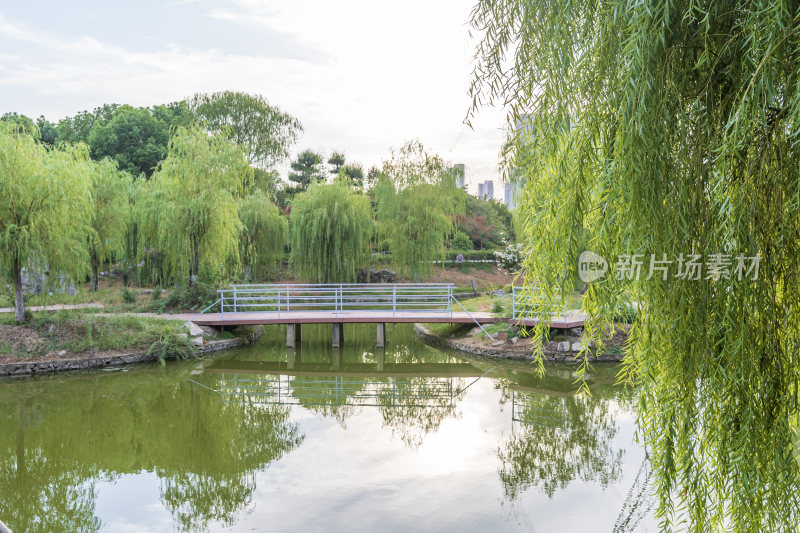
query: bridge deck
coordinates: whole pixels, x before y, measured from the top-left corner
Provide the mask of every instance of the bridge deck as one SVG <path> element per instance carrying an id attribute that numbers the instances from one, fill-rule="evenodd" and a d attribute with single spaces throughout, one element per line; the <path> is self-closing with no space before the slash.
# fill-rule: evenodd
<path id="1" fill-rule="evenodd" d="M 464 312 L 441 313 L 402 311 L 375 311 L 305 311 L 271 312 L 225 312 L 224 316 L 219 313 L 208 313 L 195 315 L 192 320 L 195 324 L 210 326 L 235 325 L 303 324 L 354 323 L 442 323 L 489 324 L 499 322 L 507 322 L 514 325 L 535 326 L 538 320 L 530 318 L 497 318 L 487 312 L 472 312 L 471 316 Z M 570 312 L 554 318 L 550 322 L 550 328 L 567 329 L 582 326 L 584 322 L 584 314 L 577 312 Z"/>
<path id="2" fill-rule="evenodd" d="M 430 323 L 473 323 L 478 322 L 482 324 L 493 323 L 497 320 L 491 313 L 481 312 L 471 313 L 475 320 L 466 313 L 462 312 L 430 312 L 363 310 L 361 311 L 294 311 L 270 312 L 225 312 L 224 317 L 219 313 L 208 313 L 197 315 L 191 320 L 196 324 L 212 326 L 229 325 L 295 324 L 336 323 L 413 323 L 417 322 Z"/>

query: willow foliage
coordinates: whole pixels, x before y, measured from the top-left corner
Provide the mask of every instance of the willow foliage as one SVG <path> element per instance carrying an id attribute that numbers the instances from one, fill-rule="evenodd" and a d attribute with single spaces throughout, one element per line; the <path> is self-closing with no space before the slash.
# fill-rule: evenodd
<path id="1" fill-rule="evenodd" d="M 378 233 L 388 241 L 394 263 L 412 275 L 415 280 L 431 273 L 434 260 L 445 258 L 445 241 L 454 231 L 454 215 L 464 210 L 464 193 L 456 187 L 453 177 L 444 175 L 438 183 L 430 183 L 412 179 L 412 184 L 403 188 L 396 188 L 393 182 L 385 175 L 380 175 L 375 187 L 375 196 L 377 203 Z"/>
<path id="2" fill-rule="evenodd" d="M 86 237 L 88 230 L 87 218 L 93 194 L 89 168 L 91 164 L 85 145 L 73 146 L 48 151 L 31 134 L 11 124 L 0 123 L 0 267 L 2 274 L 13 281 L 15 290 L 15 317 L 18 322 L 24 321 L 24 306 L 22 294 L 21 269 L 48 265 L 51 272 L 64 272 L 76 278 L 86 274 L 88 263 Z"/>
<path id="3" fill-rule="evenodd" d="M 358 268 L 368 260 L 369 244 L 373 229 L 373 225 L 370 202 L 367 197 L 354 191 L 346 184 L 340 181 L 330 184 L 312 184 L 307 191 L 294 196 L 290 221 L 291 243 L 291 260 L 299 275 L 320 282 L 355 282 Z"/>
<path id="4" fill-rule="evenodd" d="M 243 228 L 240 244 L 240 252 L 249 270 L 249 279 L 265 279 L 282 259 L 285 245 L 288 237 L 288 221 L 280 212 L 277 206 L 261 191 L 257 192 L 239 201 L 239 215 Z"/>
<path id="5" fill-rule="evenodd" d="M 611 268 L 605 279 L 591 283 L 583 305 L 589 314 L 585 335 L 596 340 L 623 300 L 637 301 L 640 309 L 626 358 L 626 377 L 640 388 L 639 422 L 654 470 L 663 529 L 759 531 L 795 530 L 799 518 L 798 483 L 800 468 L 793 457 L 792 428 L 797 419 L 800 325 L 800 153 L 796 147 L 800 125 L 800 12 L 797 2 L 597 1 L 553 2 L 481 0 L 473 12 L 472 25 L 480 35 L 472 94 L 476 106 L 503 100 L 509 107 L 529 157 L 517 159 L 517 174 L 524 183 L 529 282 L 542 285 L 539 313 L 568 292 L 580 231 L 591 230 L 589 249 L 607 258 Z M 731 276 L 715 276 L 703 269 L 701 279 L 675 279 L 679 259 L 701 254 L 706 264 L 715 253 L 732 258 Z M 757 277 L 734 275 L 738 256 L 761 257 Z M 628 279 L 617 257 L 641 253 L 642 275 Z M 666 281 L 659 272 L 647 280 L 650 257 L 672 261 Z"/>
<path id="6" fill-rule="evenodd" d="M 130 175 L 119 171 L 116 164 L 113 160 L 106 158 L 99 162 L 91 164 L 91 173 L 94 191 L 94 204 L 89 213 L 90 231 L 88 240 L 92 272 L 92 289 L 97 290 L 98 270 L 101 263 L 110 260 L 113 255 L 122 255 L 125 251 L 125 240 L 130 218 L 130 209 L 129 196 L 132 179 Z"/>
<path id="7" fill-rule="evenodd" d="M 179 128 L 172 137 L 167 156 L 149 182 L 144 198 L 138 205 L 141 232 L 148 237 L 144 240 L 153 244 L 161 251 L 165 273 L 176 275 L 184 272 L 193 281 L 198 275 L 201 261 L 212 277 L 221 277 L 239 263 L 239 235 L 242 225 L 238 215 L 237 199 L 242 196 L 244 187 L 252 180 L 252 170 L 239 147 L 220 135 L 209 135 L 197 127 Z"/>

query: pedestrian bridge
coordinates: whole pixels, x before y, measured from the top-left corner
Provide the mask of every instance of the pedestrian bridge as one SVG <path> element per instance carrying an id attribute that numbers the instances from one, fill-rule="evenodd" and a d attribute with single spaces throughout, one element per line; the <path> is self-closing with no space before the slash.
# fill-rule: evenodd
<path id="1" fill-rule="evenodd" d="M 385 324 L 390 323 L 460 323 L 477 325 L 491 338 L 482 325 L 498 322 L 507 322 L 528 326 L 536 324 L 535 319 L 525 317 L 518 313 L 517 290 L 513 292 L 513 318 L 499 318 L 488 312 L 469 312 L 454 295 L 454 285 L 449 283 L 422 283 L 418 284 L 263 284 L 233 285 L 228 289 L 219 290 L 219 299 L 191 320 L 198 325 L 217 326 L 287 324 L 287 347 L 294 347 L 301 337 L 301 324 L 331 323 L 333 327 L 332 344 L 337 348 L 343 341 L 343 323 L 377 323 L 377 347 L 385 346 Z M 550 323 L 552 328 L 569 328 L 583 325 L 583 316 L 568 314 L 564 316 L 554 316 Z"/>

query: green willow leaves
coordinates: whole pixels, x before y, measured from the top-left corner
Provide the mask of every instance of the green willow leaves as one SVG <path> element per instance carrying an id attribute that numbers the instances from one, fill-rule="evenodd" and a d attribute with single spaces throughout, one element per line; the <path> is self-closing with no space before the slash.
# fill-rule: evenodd
<path id="1" fill-rule="evenodd" d="M 149 182 L 140 210 L 140 223 L 144 233 L 163 252 L 165 272 L 175 274 L 188 272 L 190 283 L 197 279 L 201 262 L 208 269 L 212 278 L 221 278 L 239 264 L 239 235 L 242 225 L 238 216 L 237 201 L 252 180 L 253 171 L 239 148 L 221 135 L 210 135 L 196 127 L 178 129 L 172 138 L 166 158 Z"/>
<path id="2" fill-rule="evenodd" d="M 283 258 L 284 247 L 288 236 L 288 222 L 278 209 L 262 191 L 257 192 L 239 201 L 239 217 L 243 225 L 242 235 L 240 241 L 240 253 L 245 262 L 247 279 L 266 279 L 273 273 L 275 268 Z"/>
<path id="3" fill-rule="evenodd" d="M 570 292 L 582 235 L 590 234 L 587 248 L 607 258 L 612 269 L 605 279 L 590 284 L 583 306 L 589 314 L 585 335 L 598 341 L 623 301 L 636 301 L 640 310 L 627 355 L 625 377 L 640 389 L 640 433 L 649 449 L 660 501 L 658 511 L 664 529 L 760 531 L 794 530 L 798 521 L 800 468 L 793 455 L 792 432 L 797 423 L 800 325 L 800 154 L 796 147 L 800 122 L 800 22 L 797 3 L 721 1 L 552 2 L 482 1 L 474 9 L 471 21 L 479 39 L 472 90 L 474 109 L 490 103 L 506 103 L 515 135 L 509 176 L 524 185 L 523 228 L 527 244 L 527 284 L 540 287 L 536 312 L 544 315 Z M 675 261 L 682 254 L 762 256 L 758 279 L 703 276 L 699 281 L 660 277 L 617 280 L 614 267 L 619 254 L 642 254 L 646 267 L 651 255 Z"/>
<path id="4" fill-rule="evenodd" d="M 23 268 L 33 268 L 40 271 L 63 272 L 75 277 L 86 274 L 88 263 L 86 236 L 89 232 L 88 215 L 93 197 L 91 174 L 91 165 L 85 145 L 66 146 L 62 149 L 48 150 L 27 131 L 22 131 L 13 124 L 0 123 L 0 267 L 3 275 L 13 281 L 15 296 L 15 317 L 18 323 L 24 321 L 25 314 L 21 273 Z"/>
<path id="5" fill-rule="evenodd" d="M 292 203 L 291 222 L 291 260 L 299 275 L 318 283 L 341 282 L 355 282 L 358 267 L 367 263 L 370 239 L 373 231 L 372 213 L 368 198 L 351 189 L 348 184 L 339 181 L 329 184 L 313 183 L 308 190 L 297 195 Z"/>
<path id="6" fill-rule="evenodd" d="M 125 251 L 125 239 L 130 217 L 130 204 L 129 197 L 132 184 L 132 177 L 128 174 L 119 171 L 116 164 L 113 160 L 107 158 L 92 165 L 92 176 L 94 191 L 94 205 L 89 217 L 91 229 L 88 240 L 92 273 L 91 282 L 92 290 L 97 290 L 98 284 L 98 271 L 102 263 L 109 260 L 113 257 L 123 255 Z"/>

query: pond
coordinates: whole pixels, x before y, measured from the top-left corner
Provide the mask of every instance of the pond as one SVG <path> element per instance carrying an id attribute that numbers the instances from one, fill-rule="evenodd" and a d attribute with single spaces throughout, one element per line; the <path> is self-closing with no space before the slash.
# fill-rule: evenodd
<path id="1" fill-rule="evenodd" d="M 634 443 L 633 395 L 614 385 L 617 367 L 596 365 L 590 379 L 591 398 L 577 398 L 570 366 L 549 366 L 541 379 L 529 363 L 472 358 L 427 346 L 416 339 L 410 325 L 387 326 L 387 349 L 375 349 L 375 326 L 347 325 L 343 349 L 330 349 L 330 326 L 305 326 L 300 349 L 284 349 L 285 333 L 271 325 L 257 344 L 208 359 L 34 378 L 0 380 L 0 519 L 16 533 L 98 531 L 494 531 L 655 531 L 646 484 L 648 473 L 643 449 Z"/>

